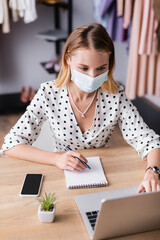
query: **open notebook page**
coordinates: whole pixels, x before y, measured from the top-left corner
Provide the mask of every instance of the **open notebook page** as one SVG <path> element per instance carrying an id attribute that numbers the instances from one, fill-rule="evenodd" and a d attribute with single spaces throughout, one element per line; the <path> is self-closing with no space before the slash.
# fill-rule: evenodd
<path id="1" fill-rule="evenodd" d="M 84 188 L 99 187 L 106 186 L 108 183 L 103 170 L 100 159 L 97 155 L 96 157 L 89 157 L 87 158 L 88 162 L 88 164 L 91 168 L 92 169 L 88 169 L 88 168 L 83 171 L 77 172 L 66 170 L 64 170 L 66 181 L 67 188 L 71 189 L 78 188 Z"/>

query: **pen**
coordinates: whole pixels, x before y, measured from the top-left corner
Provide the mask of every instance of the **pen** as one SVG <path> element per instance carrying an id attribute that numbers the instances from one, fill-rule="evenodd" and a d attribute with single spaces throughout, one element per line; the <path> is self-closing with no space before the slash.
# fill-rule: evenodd
<path id="1" fill-rule="evenodd" d="M 78 160 L 84 165 L 90 169 L 92 168 L 86 163 L 82 160 L 80 158 L 76 157 L 77 161 Z M 72 151 L 72 150 L 68 145 L 66 148 L 67 151 Z"/>

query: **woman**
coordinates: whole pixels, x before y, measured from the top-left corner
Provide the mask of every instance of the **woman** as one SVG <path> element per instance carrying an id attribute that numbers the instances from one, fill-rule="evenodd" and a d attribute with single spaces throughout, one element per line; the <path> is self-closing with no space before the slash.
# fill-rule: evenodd
<path id="1" fill-rule="evenodd" d="M 156 169 L 149 168 L 145 173 L 144 179 L 139 187 L 139 192 L 160 190 L 160 184 L 158 172 L 158 168 L 160 168 L 160 145 L 159 136 L 145 124 L 136 109 L 126 96 L 122 86 L 115 82 L 112 75 L 115 63 L 114 44 L 104 28 L 99 24 L 92 25 L 86 25 L 75 30 L 68 38 L 64 47 L 62 59 L 62 68 L 55 82 L 51 81 L 41 84 L 41 87 L 28 107 L 26 111 L 5 138 L 1 151 L 9 156 L 39 163 L 54 165 L 62 169 L 66 169 L 74 171 L 80 171 L 86 168 L 76 157 L 80 158 L 87 163 L 87 159 L 82 155 L 74 151 L 67 151 L 61 155 L 55 152 L 64 151 L 68 144 L 74 150 L 88 148 L 93 148 L 102 147 L 106 145 L 117 123 L 122 131 L 123 136 L 127 143 L 134 147 L 137 151 L 140 157 L 147 159 L 148 167 L 156 166 Z M 55 142 L 54 151 L 50 152 L 39 150 L 31 145 L 38 137 L 42 125 L 45 120 L 49 121 Z"/>

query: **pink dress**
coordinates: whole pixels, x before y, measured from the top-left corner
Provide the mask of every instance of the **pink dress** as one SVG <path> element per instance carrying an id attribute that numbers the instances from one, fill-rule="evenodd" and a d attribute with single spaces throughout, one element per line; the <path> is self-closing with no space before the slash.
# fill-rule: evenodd
<path id="1" fill-rule="evenodd" d="M 126 88 L 126 92 L 127 96 L 131 99 L 135 99 L 137 95 L 140 97 L 144 96 L 145 94 L 152 95 L 160 96 L 160 72 L 159 68 L 160 68 L 160 60 L 159 54 L 157 50 L 157 38 L 156 34 L 157 22 L 154 16 L 154 12 L 152 6 L 153 3 L 152 0 L 135 0 L 133 16 L 133 21 L 132 26 L 130 47 L 129 56 L 127 77 Z"/>
<path id="2" fill-rule="evenodd" d="M 134 4 L 134 0 L 125 0 L 124 9 L 124 19 L 123 26 L 126 30 L 128 28 L 130 23 L 133 9 L 133 4 L 134 6 L 133 2 Z"/>

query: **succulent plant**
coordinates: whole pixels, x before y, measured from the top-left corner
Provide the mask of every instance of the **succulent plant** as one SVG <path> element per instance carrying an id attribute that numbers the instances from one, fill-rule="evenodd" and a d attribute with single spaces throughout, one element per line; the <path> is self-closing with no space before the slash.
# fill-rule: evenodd
<path id="1" fill-rule="evenodd" d="M 45 195 L 40 197 L 38 200 L 40 202 L 41 206 L 41 210 L 44 211 L 52 211 L 54 207 L 54 203 L 56 199 L 55 194 L 56 193 L 50 194 L 52 193 L 47 194 L 45 191 Z"/>

